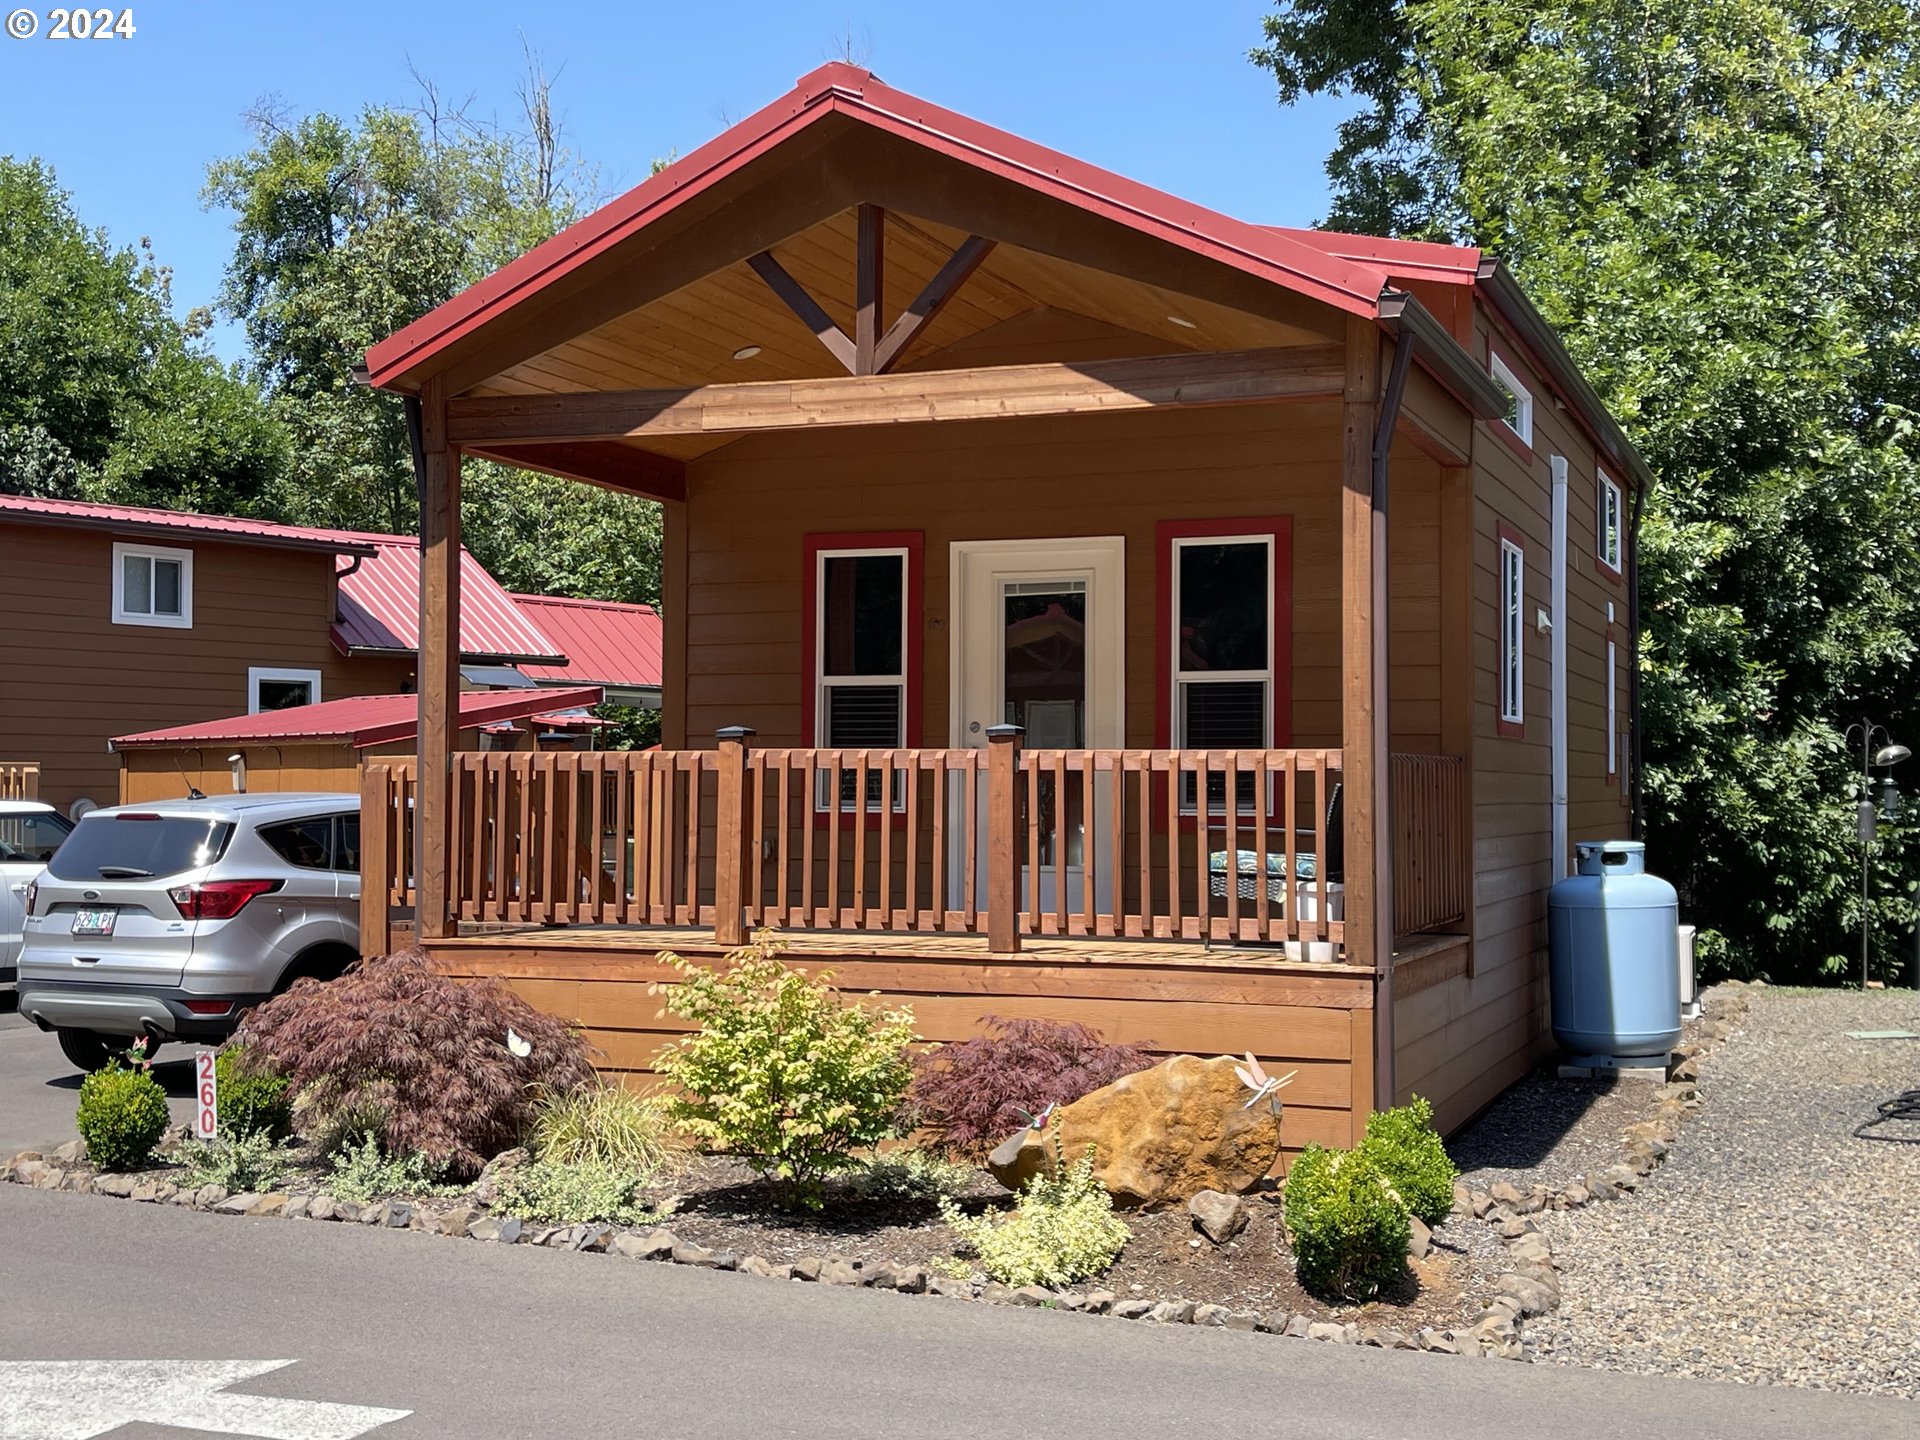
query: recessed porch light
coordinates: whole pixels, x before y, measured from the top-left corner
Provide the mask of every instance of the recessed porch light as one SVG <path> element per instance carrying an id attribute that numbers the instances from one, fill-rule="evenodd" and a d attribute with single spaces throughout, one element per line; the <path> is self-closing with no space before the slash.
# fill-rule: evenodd
<path id="1" fill-rule="evenodd" d="M 1197 329 L 1197 323 L 1189 319 L 1179 316 L 1170 314 L 1165 317 L 1169 322 L 1181 327 L 1191 329 Z"/>
<path id="2" fill-rule="evenodd" d="M 762 347 L 756 344 L 750 344 L 735 350 L 732 354 L 733 360 L 742 361 L 752 359 L 761 353 Z"/>

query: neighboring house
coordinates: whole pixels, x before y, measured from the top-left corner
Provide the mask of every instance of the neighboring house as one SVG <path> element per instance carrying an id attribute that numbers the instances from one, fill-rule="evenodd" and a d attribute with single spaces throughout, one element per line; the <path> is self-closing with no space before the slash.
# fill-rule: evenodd
<path id="1" fill-rule="evenodd" d="M 523 664 L 517 668 L 541 686 L 597 685 L 604 689 L 606 702 L 646 710 L 660 710 L 663 661 L 663 635 L 660 615 L 652 606 L 514 593 L 513 601 L 549 639 L 567 653 L 567 663 L 560 665 Z"/>
<path id="2" fill-rule="evenodd" d="M 112 804 L 119 792 L 119 766 L 107 743 L 115 735 L 356 696 L 402 692 L 414 688 L 419 569 L 418 540 L 153 509 L 0 495 L 0 757 L 39 765 L 39 796 L 64 811 L 80 799 Z M 475 664 L 566 664 L 566 656 L 469 555 L 463 564 L 463 656 Z"/>
<path id="3" fill-rule="evenodd" d="M 116 737 L 112 741 L 121 769 L 118 799 L 121 804 L 178 797 L 189 783 L 207 794 L 353 790 L 359 788 L 359 767 L 364 761 L 414 754 L 418 714 L 418 696 L 398 694 L 353 697 Z M 567 690 L 463 691 L 459 698 L 460 733 L 465 748 L 526 753 L 538 748 L 540 732 L 555 719 L 544 707 L 584 707 L 601 702 L 598 687 L 575 687 Z"/>
<path id="4" fill-rule="evenodd" d="M 1286 1144 L 1352 1142 L 1370 1109 L 1419 1091 L 1456 1126 L 1548 1049 L 1545 894 L 1576 842 L 1633 828 L 1634 519 L 1650 475 L 1543 320 L 1495 259 L 1474 250 L 1257 226 L 1213 213 L 894 90 L 855 66 L 835 65 L 367 353 L 367 379 L 413 406 L 423 439 L 422 683 L 433 706 L 418 765 L 364 798 L 388 816 L 389 887 L 407 891 L 397 827 L 418 821 L 418 935 L 453 973 L 497 974 L 584 1025 L 612 1070 L 645 1071 L 667 1034 L 636 987 L 667 978 L 658 951 L 712 957 L 768 922 L 848 988 L 909 1000 L 928 1039 L 960 1039 L 989 1014 L 1074 1018 L 1165 1051 L 1250 1052 L 1298 1077 L 1286 1093 Z M 483 456 L 649 496 L 665 505 L 663 750 L 646 755 L 452 756 L 461 455 Z M 366 944 L 382 944 L 393 916 L 376 902 L 362 919 Z M 487 846 L 465 843 L 473 816 L 489 817 Z M 562 839 L 601 836 L 593 859 Z"/>

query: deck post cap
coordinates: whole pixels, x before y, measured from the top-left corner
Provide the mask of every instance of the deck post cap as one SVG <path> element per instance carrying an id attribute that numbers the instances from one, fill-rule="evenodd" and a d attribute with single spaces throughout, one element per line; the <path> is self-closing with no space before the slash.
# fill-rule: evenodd
<path id="1" fill-rule="evenodd" d="M 743 741 L 756 735 L 757 731 L 753 727 L 739 726 L 727 726 L 715 730 L 716 738 L 722 741 Z"/>
<path id="2" fill-rule="evenodd" d="M 989 740 L 1002 741 L 1015 739 L 1024 735 L 1025 727 L 1015 724 L 997 724 L 986 728 L 985 733 Z"/>

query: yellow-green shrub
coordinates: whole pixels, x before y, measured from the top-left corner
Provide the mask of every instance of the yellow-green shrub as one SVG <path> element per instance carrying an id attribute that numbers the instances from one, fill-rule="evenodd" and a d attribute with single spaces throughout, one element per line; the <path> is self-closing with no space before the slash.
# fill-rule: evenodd
<path id="1" fill-rule="evenodd" d="M 690 1135 L 722 1145 L 777 1184 L 785 1201 L 818 1209 L 823 1175 L 861 1168 L 860 1152 L 899 1132 L 912 1069 L 907 1047 L 915 1038 L 911 1010 L 870 1010 L 843 999 L 825 972 L 813 977 L 780 962 L 781 943 L 768 931 L 762 931 L 715 970 L 670 954 L 660 957 L 683 977 L 664 994 L 667 1010 L 700 1026 L 697 1032 L 662 1051 L 654 1065 L 680 1092 L 672 1102 L 672 1118 Z"/>
<path id="2" fill-rule="evenodd" d="M 1084 1157 L 1071 1164 L 1063 1164 L 1057 1154 L 1051 1168 L 1034 1176 L 1017 1200 L 1014 1210 L 1000 1220 L 963 1214 L 951 1200 L 941 1199 L 943 1219 L 979 1257 L 981 1267 L 994 1279 L 1011 1286 L 1034 1284 L 1053 1286 L 1069 1284 L 1105 1272 L 1132 1235 L 1129 1229 L 1114 1213 L 1110 1194 L 1093 1173 L 1094 1153 L 1090 1146 Z"/>

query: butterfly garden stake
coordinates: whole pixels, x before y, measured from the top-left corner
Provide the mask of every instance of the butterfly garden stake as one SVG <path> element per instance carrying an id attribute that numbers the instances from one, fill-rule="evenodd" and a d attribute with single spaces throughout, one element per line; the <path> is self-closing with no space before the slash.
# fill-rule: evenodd
<path id="1" fill-rule="evenodd" d="M 1246 1052 L 1246 1066 L 1235 1066 L 1235 1074 L 1248 1089 L 1253 1092 L 1242 1108 L 1250 1109 L 1262 1099 L 1267 1099 L 1274 1114 L 1278 1114 L 1281 1107 L 1276 1092 L 1290 1084 L 1297 1076 L 1297 1069 L 1279 1077 L 1269 1077 L 1251 1052 Z"/>

